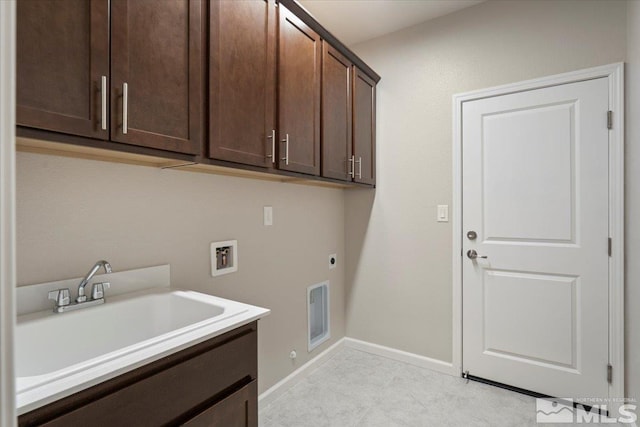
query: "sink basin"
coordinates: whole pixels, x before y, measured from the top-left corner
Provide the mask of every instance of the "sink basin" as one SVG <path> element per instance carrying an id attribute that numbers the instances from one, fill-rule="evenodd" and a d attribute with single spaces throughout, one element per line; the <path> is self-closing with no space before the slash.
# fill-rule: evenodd
<path id="1" fill-rule="evenodd" d="M 18 410 L 20 414 L 170 354 L 248 323 L 268 314 L 269 310 L 196 292 L 171 289 L 152 289 L 145 291 L 108 298 L 106 304 L 75 311 L 58 314 L 43 312 L 19 316 L 15 336 Z"/>
<path id="2" fill-rule="evenodd" d="M 222 305 L 203 301 L 186 292 L 175 291 L 173 292 L 142 295 L 128 299 L 72 312 L 28 320 L 20 319 L 17 326 L 16 339 L 16 373 L 19 378 L 53 373 L 59 370 L 80 364 L 84 367 L 94 359 L 133 345 L 139 345 L 161 335 L 182 331 L 187 327 L 206 321 L 212 322 L 239 313 L 226 311 Z"/>

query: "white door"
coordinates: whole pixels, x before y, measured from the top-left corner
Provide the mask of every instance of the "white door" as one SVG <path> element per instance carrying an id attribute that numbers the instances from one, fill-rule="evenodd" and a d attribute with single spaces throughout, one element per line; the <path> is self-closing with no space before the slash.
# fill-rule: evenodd
<path id="1" fill-rule="evenodd" d="M 473 376 L 556 397 L 607 397 L 608 331 L 608 79 L 601 78 L 471 101 L 463 104 L 463 143 L 463 369 Z"/>

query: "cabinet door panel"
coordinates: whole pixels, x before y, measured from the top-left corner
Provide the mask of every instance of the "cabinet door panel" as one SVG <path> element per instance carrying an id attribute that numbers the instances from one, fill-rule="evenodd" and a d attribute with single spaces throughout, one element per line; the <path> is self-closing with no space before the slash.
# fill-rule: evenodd
<path id="1" fill-rule="evenodd" d="M 226 0 L 213 0 L 210 7 L 209 102 L 209 154 L 211 158 L 265 167 L 271 166 L 274 153 L 272 141 L 275 124 L 275 7 L 271 0 L 230 1 Z"/>
<path id="2" fill-rule="evenodd" d="M 272 0 L 235 1 L 213 0 L 210 7 L 210 59 L 209 82 L 210 106 L 209 153 L 212 158 L 265 167 L 271 166 L 274 153 L 272 141 L 275 123 L 275 7 Z"/>
<path id="3" fill-rule="evenodd" d="M 108 0 L 30 0 L 17 2 L 17 124 L 64 133 L 103 139 L 109 139 L 108 127 L 102 130 L 102 77 L 109 78 L 109 21 Z"/>
<path id="4" fill-rule="evenodd" d="M 351 168 L 350 162 L 352 149 L 352 124 L 351 73 L 352 63 L 325 41 L 323 41 L 322 74 L 322 176 L 343 180 L 351 180 L 350 172 Z"/>
<path id="5" fill-rule="evenodd" d="M 198 153 L 202 137 L 203 65 L 202 36 L 203 3 L 199 0 L 111 0 L 112 24 L 112 50 L 111 54 L 112 78 L 111 92 L 112 100 L 112 140 L 125 143 L 190 154 Z M 123 124 L 124 109 L 128 110 L 126 134 Z M 128 90 L 125 98 L 123 89 L 126 82 Z"/>
<path id="6" fill-rule="evenodd" d="M 320 174 L 320 105 L 321 41 L 320 36 L 284 7 L 280 4 L 279 8 L 278 101 L 280 149 L 279 164 L 280 169 L 315 175 Z M 288 134 L 288 149 L 285 141 Z M 286 156 L 288 161 L 282 160 Z"/>
<path id="7" fill-rule="evenodd" d="M 256 379 L 239 390 L 201 413 L 184 424 L 185 427 L 253 427 L 258 425 L 257 409 L 257 381 Z"/>
<path id="8" fill-rule="evenodd" d="M 375 82 L 367 76 L 354 67 L 354 81 L 353 94 L 354 102 L 353 147 L 356 164 L 355 165 L 355 182 L 375 185 L 375 153 L 376 149 L 375 126 L 375 118 L 376 114 L 375 107 Z"/>
<path id="9" fill-rule="evenodd" d="M 141 427 L 148 426 L 176 425 L 175 420 L 181 419 L 187 414 L 230 386 L 255 377 L 257 372 L 257 332 L 254 331 L 231 341 L 128 385 L 117 391 L 89 402 L 61 416 L 41 425 L 49 427 L 84 426 L 100 427 L 129 426 Z"/>

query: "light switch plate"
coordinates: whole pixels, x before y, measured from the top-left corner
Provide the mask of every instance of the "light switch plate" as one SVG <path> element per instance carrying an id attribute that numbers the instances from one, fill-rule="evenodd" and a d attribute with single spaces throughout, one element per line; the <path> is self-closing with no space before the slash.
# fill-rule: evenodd
<path id="1" fill-rule="evenodd" d="M 263 211 L 263 222 L 264 226 L 272 226 L 273 224 L 273 207 L 271 206 L 264 206 Z"/>
<path id="2" fill-rule="evenodd" d="M 448 212 L 448 205 L 438 205 L 437 208 L 437 221 L 440 222 L 447 222 L 449 221 Z"/>

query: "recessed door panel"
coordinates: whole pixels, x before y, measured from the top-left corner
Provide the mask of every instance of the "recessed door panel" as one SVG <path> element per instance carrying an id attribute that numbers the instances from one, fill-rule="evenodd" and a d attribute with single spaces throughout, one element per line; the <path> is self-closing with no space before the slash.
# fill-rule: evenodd
<path id="1" fill-rule="evenodd" d="M 577 368 L 576 329 L 578 322 L 576 298 L 579 292 L 577 277 L 561 276 L 515 272 L 485 270 L 483 287 L 484 297 L 484 353 L 532 364 L 542 364 L 564 368 Z"/>
<path id="2" fill-rule="evenodd" d="M 203 110 L 203 29 L 204 5 L 201 0 L 111 0 L 111 117 L 111 139 L 118 142 L 189 154 L 198 154 L 202 137 L 203 119 L 201 115 Z"/>
<path id="3" fill-rule="evenodd" d="M 576 181 L 575 148 L 575 115 L 574 102 L 557 105 L 534 105 L 523 109 L 502 111 L 482 116 L 482 149 L 485 234 L 485 240 L 509 240 L 551 242 L 574 242 L 575 232 L 575 187 Z"/>
<path id="4" fill-rule="evenodd" d="M 353 163 L 351 158 L 352 150 L 352 65 L 350 61 L 325 41 L 323 41 L 322 80 L 322 176 L 346 181 L 355 176 Z"/>
<path id="5" fill-rule="evenodd" d="M 356 182 L 375 185 L 376 179 L 375 159 L 376 147 L 376 135 L 375 131 L 376 123 L 375 119 L 376 113 L 376 83 L 354 66 L 353 101 L 353 154 L 355 158 L 354 175 L 354 181 Z"/>
<path id="6" fill-rule="evenodd" d="M 279 139 L 280 152 L 279 169 L 315 175 L 320 175 L 320 117 L 321 41 L 320 36 L 284 7 L 279 4 L 278 65 L 278 91 Z"/>
<path id="7" fill-rule="evenodd" d="M 109 136 L 108 116 L 109 46 L 109 0 L 58 0 L 30 0 L 17 2 L 16 95 L 16 120 L 18 125 L 107 140 Z"/>
<path id="8" fill-rule="evenodd" d="M 275 102 L 275 6 L 272 0 L 241 1 L 215 0 L 210 2 L 210 13 L 209 124 L 209 154 L 211 158 L 264 167 L 275 167 Z"/>

